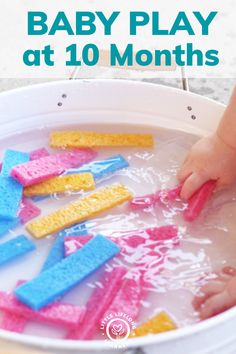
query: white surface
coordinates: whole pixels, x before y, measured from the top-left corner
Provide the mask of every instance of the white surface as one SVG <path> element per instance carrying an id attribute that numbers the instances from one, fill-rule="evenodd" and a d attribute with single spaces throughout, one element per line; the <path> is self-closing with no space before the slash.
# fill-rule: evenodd
<path id="1" fill-rule="evenodd" d="M 116 119 L 116 124 L 132 124 L 140 126 L 154 126 L 169 127 L 199 134 L 203 134 L 212 129 L 220 118 L 224 108 L 223 106 L 199 96 L 168 88 L 147 84 L 112 80 L 114 81 L 101 81 L 61 82 L 28 88 L 2 94 L 0 98 L 0 115 L 1 125 L 0 139 L 10 135 L 33 128 L 39 128 L 43 125 L 65 125 L 64 118 L 66 114 L 69 123 L 96 122 L 101 122 L 101 116 L 103 112 L 112 112 Z M 148 353 L 182 354 L 184 347 L 185 353 L 198 354 L 216 354 L 221 353 L 230 354 L 236 351 L 235 335 L 236 315 L 236 309 L 233 309 L 217 317 L 196 325 L 161 335 L 129 340 L 129 347 L 141 347 Z M 26 354 L 53 353 L 90 353 L 103 351 L 118 353 L 117 349 L 111 350 L 109 342 L 81 342 L 41 339 L 23 335 L 17 335 L 0 331 L 2 353 L 22 353 Z M 191 113 L 186 106 L 192 106 L 196 112 L 196 120 L 191 120 Z M 107 113 L 101 123 L 111 122 Z M 61 98 L 64 93 L 68 94 L 65 100 Z M 58 101 L 63 102 L 63 106 L 58 106 Z M 221 333 L 225 333 L 224 338 Z"/>

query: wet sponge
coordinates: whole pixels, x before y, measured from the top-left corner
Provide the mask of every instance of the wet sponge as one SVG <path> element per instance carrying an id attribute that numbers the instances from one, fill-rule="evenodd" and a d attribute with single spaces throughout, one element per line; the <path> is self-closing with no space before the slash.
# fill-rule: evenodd
<path id="1" fill-rule="evenodd" d="M 60 297 L 77 285 L 84 279 L 100 267 L 106 262 L 117 254 L 120 250 L 118 246 L 101 235 L 98 235 L 94 238 L 81 249 L 69 257 L 65 258 L 47 271 L 40 273 L 40 275 L 34 279 L 22 285 L 15 290 L 15 294 L 18 299 L 33 309 L 37 310 L 47 305 Z"/>
<path id="2" fill-rule="evenodd" d="M 8 230 L 14 229 L 19 223 L 19 222 L 18 218 L 14 218 L 16 219 L 8 220 L 0 220 L 0 236 L 2 236 L 7 233 L 10 231 Z"/>
<path id="3" fill-rule="evenodd" d="M 30 152 L 30 160 L 36 160 L 43 157 L 49 156 L 49 153 L 46 148 L 40 148 L 35 150 L 34 150 Z"/>
<path id="4" fill-rule="evenodd" d="M 99 190 L 89 195 L 84 198 L 74 202 L 65 207 L 37 220 L 32 222 L 27 225 L 27 229 L 34 237 L 39 238 L 55 233 L 63 229 L 76 223 L 81 222 L 86 220 L 90 217 L 94 216 L 126 201 L 131 199 L 132 195 L 126 188 L 126 187 L 120 184 L 115 184 Z"/>
<path id="5" fill-rule="evenodd" d="M 72 227 L 73 228 L 66 229 L 60 232 L 57 236 L 53 244 L 45 261 L 42 268 L 42 272 L 50 268 L 63 259 L 65 255 L 64 252 L 64 240 L 66 237 L 66 235 L 75 235 L 75 233 L 78 237 L 80 235 L 87 234 L 86 224 L 79 224 Z"/>
<path id="6" fill-rule="evenodd" d="M 88 172 L 92 173 L 96 181 L 97 180 L 103 178 L 109 175 L 129 166 L 129 164 L 126 160 L 122 155 L 116 155 L 107 159 L 99 161 L 95 161 L 90 163 L 83 166 L 78 169 L 67 170 L 66 174 L 79 173 L 84 172 Z"/>
<path id="7" fill-rule="evenodd" d="M 0 176 L 0 218 L 2 219 L 6 219 L 11 220 L 17 217 L 18 208 L 19 208 L 22 197 L 23 189 L 21 185 L 10 177 L 4 177 Z"/>
<path id="8" fill-rule="evenodd" d="M 12 168 L 11 172 L 11 176 L 24 186 L 28 186 L 34 184 L 42 182 L 47 179 L 57 176 L 63 173 L 66 169 L 80 166 L 91 161 L 96 156 L 96 152 L 91 149 L 78 149 L 73 151 L 61 153 L 40 158 L 40 159 L 27 162 Z"/>
<path id="9" fill-rule="evenodd" d="M 3 265 L 12 261 L 19 257 L 24 255 L 29 252 L 30 252 L 36 249 L 35 248 L 34 244 L 23 235 L 21 235 L 17 237 L 0 245 L 0 265 Z"/>
<path id="10" fill-rule="evenodd" d="M 10 332 L 23 333 L 28 321 L 27 320 L 27 319 L 21 316 L 20 316 L 6 312 L 6 313 L 3 314 L 2 319 L 0 324 L 0 328 Z"/>
<path id="11" fill-rule="evenodd" d="M 217 182 L 213 180 L 210 180 L 203 185 L 202 185 L 200 189 L 196 192 L 195 192 L 193 196 L 189 199 L 187 208 L 188 209 L 184 210 L 183 215 L 185 220 L 191 222 L 193 221 L 199 216 L 203 209 L 205 205 L 212 195 L 216 187 Z"/>
<path id="12" fill-rule="evenodd" d="M 56 302 L 51 305 L 46 307 L 39 311 L 34 311 L 30 309 L 26 306 L 18 301 L 13 294 L 3 293 L 5 292 L 0 292 L 0 309 L 18 317 L 17 323 L 23 325 L 20 323 L 24 318 L 29 320 L 46 323 L 58 325 L 71 329 L 76 328 L 84 316 L 85 308 L 65 303 Z"/>
<path id="13" fill-rule="evenodd" d="M 3 163 L 2 165 L 1 176 L 7 177 L 10 173 L 12 168 L 15 166 L 26 162 L 29 161 L 30 157 L 28 153 L 21 152 L 13 150 L 6 150 L 4 157 Z"/>
<path id="14" fill-rule="evenodd" d="M 22 225 L 26 223 L 32 219 L 35 218 L 41 214 L 41 210 L 34 204 L 29 200 L 27 198 L 23 198 L 21 202 L 19 211 L 18 216 L 19 219 Z"/>
<path id="15" fill-rule="evenodd" d="M 24 190 L 24 196 L 28 197 L 37 196 L 48 195 L 54 193 L 62 193 L 68 191 L 76 191 L 85 190 L 83 191 L 93 190 L 95 187 L 93 176 L 91 173 L 83 173 L 79 174 L 75 174 L 56 177 L 52 178 L 48 180 L 32 186 L 26 187 Z"/>
<path id="16" fill-rule="evenodd" d="M 54 148 L 67 147 L 71 148 L 86 147 L 143 147 L 153 147 L 154 141 L 152 135 L 146 134 L 136 134 L 114 133 L 101 133 L 89 131 L 56 131 L 51 133 L 50 138 L 50 146 Z"/>
<path id="17" fill-rule="evenodd" d="M 130 279 L 126 278 L 123 282 L 112 303 L 107 309 L 106 313 L 104 315 L 104 319 L 112 315 L 116 317 L 116 313 L 122 312 L 128 314 L 134 321 L 138 317 L 141 307 L 141 303 L 146 295 L 146 293 L 143 288 L 143 281 L 141 278 L 136 280 L 137 279 Z"/>
<path id="18" fill-rule="evenodd" d="M 29 154 L 16 151 L 12 150 L 7 150 L 4 157 L 0 179 L 0 217 L 4 219 L 12 219 L 16 218 L 18 210 L 22 196 L 23 189 L 21 185 L 11 177 L 10 178 L 9 174 L 13 166 L 20 164 L 24 162 L 29 161 Z"/>
<path id="19" fill-rule="evenodd" d="M 177 327 L 173 320 L 171 319 L 167 313 L 163 312 L 162 312 L 157 315 L 141 325 L 135 329 L 131 335 L 131 337 L 144 336 L 150 334 L 156 334 L 176 329 Z"/>
<path id="20" fill-rule="evenodd" d="M 102 320 L 105 312 L 113 300 L 116 294 L 122 285 L 123 279 L 127 271 L 125 267 L 121 266 L 115 268 L 109 273 L 103 274 L 104 277 L 101 281 L 101 287 L 97 287 L 93 292 L 91 296 L 86 305 L 86 311 L 85 316 L 82 323 L 78 326 L 76 330 L 71 331 L 67 336 L 67 339 L 91 339 L 96 331 L 97 327 Z"/>

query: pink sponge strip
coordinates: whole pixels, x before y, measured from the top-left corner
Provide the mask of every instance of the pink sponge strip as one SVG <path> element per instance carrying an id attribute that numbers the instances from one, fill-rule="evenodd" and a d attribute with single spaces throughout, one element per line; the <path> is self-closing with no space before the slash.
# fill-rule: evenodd
<path id="1" fill-rule="evenodd" d="M 26 318 L 13 313 L 5 312 L 4 313 L 2 317 L 2 320 L 0 324 L 0 328 L 9 331 L 19 333 L 23 333 L 28 321 Z M 22 280 L 18 281 L 16 287 L 19 286 L 24 283 L 24 281 L 20 281 Z"/>
<path id="2" fill-rule="evenodd" d="M 2 320 L 0 324 L 0 328 L 9 331 L 19 333 L 23 333 L 28 321 L 26 318 L 13 314 L 5 313 L 2 318 Z"/>
<path id="3" fill-rule="evenodd" d="M 97 154 L 94 150 L 88 148 L 86 149 L 79 149 L 69 152 L 65 152 L 61 153 L 40 158 L 36 160 L 31 161 L 13 167 L 11 171 L 11 176 L 24 186 L 27 186 L 38 183 L 55 176 L 62 174 L 65 170 L 69 168 L 78 167 L 94 159 Z"/>
<path id="4" fill-rule="evenodd" d="M 188 202 L 188 205 L 186 210 L 184 211 L 183 216 L 186 221 L 194 221 L 200 214 L 204 207 L 206 203 L 212 195 L 216 186 L 216 181 L 211 180 L 207 182 L 192 196 Z"/>
<path id="5" fill-rule="evenodd" d="M 143 280 L 141 279 L 137 280 L 133 279 L 127 279 L 123 282 L 122 286 L 116 295 L 111 305 L 107 310 L 104 316 L 104 319 L 112 314 L 116 316 L 116 314 L 121 313 L 126 314 L 134 320 L 136 320 L 139 314 L 141 302 L 145 297 L 146 294 L 143 288 Z"/>
<path id="6" fill-rule="evenodd" d="M 157 241 L 154 243 L 149 243 L 148 246 L 151 249 L 156 247 L 157 243 L 170 243 L 173 245 L 179 245 L 178 228 L 174 225 L 165 225 L 165 226 L 150 228 L 142 230 L 135 230 L 123 232 L 116 232 L 112 234 L 109 238 L 120 246 L 123 253 L 127 248 L 127 246 L 133 248 L 137 248 L 139 245 L 144 244 L 148 241 Z M 85 235 L 77 237 L 75 236 L 65 237 L 64 242 L 64 247 L 65 257 L 69 256 L 74 253 L 81 248 L 88 242 L 93 238 L 93 235 Z"/>
<path id="7" fill-rule="evenodd" d="M 43 157 L 49 156 L 49 153 L 46 148 L 41 148 L 34 150 L 30 152 L 30 159 L 31 161 L 36 160 Z"/>
<path id="8" fill-rule="evenodd" d="M 134 237 L 137 243 L 136 245 L 134 240 L 133 246 L 138 246 L 138 245 L 141 241 L 142 238 L 143 240 L 142 244 L 145 240 L 149 239 L 162 242 L 164 241 L 171 240 L 176 237 L 178 236 L 178 230 L 177 226 L 173 225 L 164 225 L 164 226 L 149 228 L 141 230 L 124 231 L 120 232 L 113 232 L 111 235 L 114 240 L 116 239 L 116 238 L 121 240 L 125 239 L 128 244 Z"/>
<path id="9" fill-rule="evenodd" d="M 179 239 L 178 238 L 178 228 L 174 225 L 167 225 L 159 227 L 151 228 L 146 229 L 147 234 L 149 235 L 149 239 L 156 241 L 164 242 L 167 241 L 172 241 L 176 239 L 178 244 Z"/>
<path id="10" fill-rule="evenodd" d="M 41 210 L 34 204 L 29 200 L 27 198 L 23 198 L 21 202 L 18 217 L 20 220 L 21 224 L 25 224 L 26 223 L 32 219 L 35 218 L 41 214 Z"/>
<path id="11" fill-rule="evenodd" d="M 49 153 L 46 148 L 40 148 L 31 152 L 30 153 L 30 160 L 35 160 L 49 155 Z M 0 162 L 0 173 L 2 169 L 2 162 Z"/>
<path id="12" fill-rule="evenodd" d="M 67 339 L 92 339 L 93 336 L 100 322 L 103 318 L 105 312 L 112 302 L 122 284 L 123 278 L 126 273 L 126 267 L 119 267 L 112 270 L 112 272 L 108 273 L 104 280 L 102 282 L 102 287 L 99 287 L 94 290 L 86 306 L 86 312 L 83 321 L 76 330 L 72 331 L 67 335 Z"/>
<path id="13" fill-rule="evenodd" d="M 155 204 L 160 202 L 161 203 L 167 201 L 172 201 L 179 197 L 181 191 L 182 185 L 180 185 L 172 189 L 166 190 L 161 190 L 155 193 L 144 196 L 136 197 L 132 199 L 130 203 L 130 207 L 135 210 L 138 209 L 144 209 L 151 206 L 155 205 Z"/>
<path id="14" fill-rule="evenodd" d="M 85 309 L 81 307 L 73 305 L 60 303 L 61 302 L 55 302 L 51 305 L 48 306 L 43 309 L 38 311 L 34 311 L 29 308 L 17 300 L 13 294 L 3 293 L 5 292 L 0 292 L 0 309 L 8 313 L 13 314 L 16 316 L 24 317 L 25 319 L 57 325 L 65 327 L 71 329 L 76 328 L 83 318 L 85 311 Z"/>

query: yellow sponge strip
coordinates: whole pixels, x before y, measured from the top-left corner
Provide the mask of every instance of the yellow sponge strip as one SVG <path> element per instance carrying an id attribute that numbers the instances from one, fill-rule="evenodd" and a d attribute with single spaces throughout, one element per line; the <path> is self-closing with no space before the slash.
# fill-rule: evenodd
<path id="1" fill-rule="evenodd" d="M 94 216 L 126 201 L 131 199 L 132 195 L 126 187 L 120 184 L 115 184 L 110 186 L 109 186 L 92 193 L 84 198 L 76 201 L 70 204 L 65 207 L 54 212 L 44 217 L 40 218 L 35 221 L 29 223 L 26 228 L 30 233 L 33 237 L 40 238 L 55 233 L 67 227 L 71 226 L 76 223 L 84 221 Z"/>
<path id="2" fill-rule="evenodd" d="M 154 141 L 152 135 L 146 134 L 134 134 L 102 133 L 87 131 L 56 131 L 51 133 L 50 138 L 50 146 L 54 148 L 69 147 L 67 148 L 90 147 L 153 147 Z"/>
<path id="3" fill-rule="evenodd" d="M 46 195 L 54 193 L 62 193 L 68 191 L 78 191 L 82 190 L 86 191 L 95 189 L 95 184 L 93 176 L 91 173 L 82 173 L 78 174 L 74 174 L 55 177 L 43 182 L 24 188 L 24 196 L 26 197 L 39 196 Z"/>
<path id="4" fill-rule="evenodd" d="M 166 312 L 163 311 L 154 317 L 144 323 L 138 327 L 131 333 L 130 337 L 147 336 L 145 335 L 152 334 L 156 334 L 176 329 L 177 327 L 176 325 Z"/>

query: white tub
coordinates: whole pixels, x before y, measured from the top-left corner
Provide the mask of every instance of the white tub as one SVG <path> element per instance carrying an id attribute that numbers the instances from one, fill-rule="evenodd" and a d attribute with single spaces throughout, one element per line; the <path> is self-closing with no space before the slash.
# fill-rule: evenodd
<path id="1" fill-rule="evenodd" d="M 0 137 L 33 127 L 38 128 L 44 124 L 53 125 L 65 125 L 65 118 L 69 123 L 78 122 L 85 123 L 111 122 L 111 118 L 117 120 L 113 123 L 168 127 L 198 134 L 205 134 L 213 130 L 220 118 L 224 109 L 223 105 L 200 96 L 184 92 L 180 90 L 145 83 L 116 80 L 94 80 L 92 81 L 66 81 L 34 86 L 4 93 L 0 95 L 0 120 L 1 124 Z M 139 347 L 147 354 L 201 354 L 236 354 L 236 307 L 216 317 L 201 323 L 179 330 L 154 336 L 128 340 L 126 349 L 112 349 L 110 343 L 101 341 L 69 341 L 48 339 L 16 334 L 0 331 L 0 353 L 7 354 L 15 353 L 20 354 L 53 354 L 80 354 L 85 353 L 90 354 L 102 352 L 111 354 L 125 352 Z"/>

